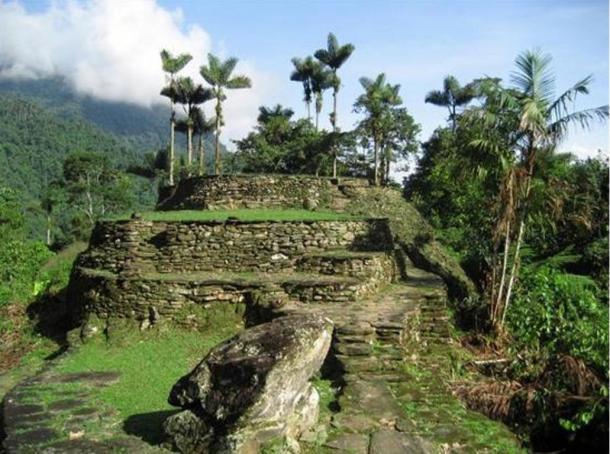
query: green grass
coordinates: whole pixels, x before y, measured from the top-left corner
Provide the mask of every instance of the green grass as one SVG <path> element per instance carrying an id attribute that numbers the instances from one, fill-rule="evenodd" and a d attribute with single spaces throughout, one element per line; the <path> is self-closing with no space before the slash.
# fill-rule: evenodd
<path id="1" fill-rule="evenodd" d="M 124 422 L 125 430 L 153 443 L 160 442 L 162 421 L 172 412 L 176 410 L 166 402 L 172 386 L 182 376 L 189 372 L 205 355 L 212 347 L 233 334 L 236 327 L 232 326 L 207 334 L 173 328 L 171 330 L 150 332 L 145 335 L 135 332 L 109 343 L 101 340 L 92 341 L 78 348 L 75 352 L 64 359 L 58 366 L 59 372 L 110 371 L 117 371 L 122 374 L 118 383 L 98 390 L 98 397 L 103 403 L 115 408 Z"/>
<path id="2" fill-rule="evenodd" d="M 226 221 L 229 217 L 236 218 L 241 221 L 249 222 L 264 221 L 325 221 L 348 220 L 359 219 L 353 215 L 328 211 L 313 211 L 302 209 L 236 209 L 232 210 L 190 210 L 168 211 L 154 211 L 141 213 L 143 220 L 156 221 L 176 222 L 183 221 Z M 109 220 L 126 220 L 131 217 L 128 215 L 123 215 L 113 218 Z"/>

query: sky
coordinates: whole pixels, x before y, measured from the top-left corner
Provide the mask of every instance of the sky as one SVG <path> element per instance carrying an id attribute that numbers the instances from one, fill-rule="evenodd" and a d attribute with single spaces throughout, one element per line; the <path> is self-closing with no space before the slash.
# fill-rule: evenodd
<path id="1" fill-rule="evenodd" d="M 0 0 L 0 77 L 42 77 L 61 74 L 80 92 L 107 99 L 150 105 L 163 100 L 157 93 L 164 80 L 157 55 L 163 46 L 175 52 L 189 52 L 195 57 L 184 72 L 198 79 L 198 69 L 210 51 L 223 57 L 234 56 L 241 60 L 236 71 L 252 77 L 253 89 L 232 91 L 227 101 L 225 139 L 237 139 L 246 135 L 255 123 L 259 106 L 280 103 L 295 110 L 297 116 L 305 116 L 301 85 L 289 80 L 292 57 L 304 57 L 325 46 L 328 32 L 335 33 L 340 43 L 351 42 L 357 50 L 339 71 L 342 83 L 339 99 L 339 126 L 350 130 L 359 119 L 352 106 L 361 89 L 358 79 L 385 72 L 390 83 L 401 85 L 401 95 L 405 105 L 422 128 L 419 140 L 426 140 L 436 127 L 445 123 L 447 112 L 423 101 L 428 91 L 441 88 L 443 78 L 451 73 L 464 83 L 485 75 L 499 77 L 509 84 L 515 57 L 524 50 L 538 48 L 552 55 L 558 94 L 589 74 L 594 76 L 590 94 L 577 100 L 575 107 L 581 109 L 608 104 L 608 2 L 599 0 L 392 0 L 203 0 L 54 0 Z M 608 130 L 605 124 L 584 132 L 574 131 L 561 146 L 562 151 L 571 151 L 580 157 L 595 156 L 598 150 L 608 153 Z M 330 128 L 328 117 L 333 99 L 328 91 L 321 120 L 322 127 Z"/>

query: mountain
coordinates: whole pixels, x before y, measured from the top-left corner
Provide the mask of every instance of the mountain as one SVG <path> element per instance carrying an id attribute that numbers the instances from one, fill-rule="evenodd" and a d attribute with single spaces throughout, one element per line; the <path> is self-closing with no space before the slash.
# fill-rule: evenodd
<path id="1" fill-rule="evenodd" d="M 115 164 L 123 166 L 138 162 L 142 159 L 142 152 L 121 138 L 98 128 L 89 122 L 78 118 L 62 118 L 37 104 L 15 95 L 0 93 L 0 180 L 3 185 L 9 186 L 32 198 L 38 197 L 46 185 L 61 175 L 63 161 L 66 155 L 74 151 L 94 151 L 108 155 Z"/>
<path id="2" fill-rule="evenodd" d="M 0 93 L 10 93 L 32 102 L 63 118 L 70 119 L 84 120 L 93 124 L 103 131 L 119 136 L 140 150 L 146 149 L 150 151 L 167 144 L 169 111 L 169 107 L 160 104 L 149 108 L 123 102 L 115 102 L 99 100 L 93 97 L 76 93 L 62 78 L 47 78 L 35 80 L 16 80 L 8 79 L 0 80 Z"/>
<path id="3" fill-rule="evenodd" d="M 0 173 L 1 181 L 36 197 L 48 182 L 58 177 L 64 157 L 72 151 L 95 151 L 107 154 L 117 164 L 123 166 L 141 163 L 145 154 L 153 152 L 167 146 L 169 125 L 169 106 L 158 105 L 148 108 L 122 102 L 105 101 L 77 93 L 60 77 L 34 80 L 0 79 L 0 88 Z M 179 158 L 184 152 L 185 138 L 178 133 L 176 146 Z M 207 136 L 205 142 L 206 151 L 213 150 L 213 137 Z"/>

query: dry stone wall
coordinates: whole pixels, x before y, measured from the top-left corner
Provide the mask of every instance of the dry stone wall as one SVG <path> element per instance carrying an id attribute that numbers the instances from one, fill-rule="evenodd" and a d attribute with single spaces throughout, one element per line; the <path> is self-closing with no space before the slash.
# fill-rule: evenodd
<path id="1" fill-rule="evenodd" d="M 310 176 L 286 175 L 224 175 L 214 176 L 195 177 L 182 180 L 175 187 L 165 187 L 160 190 L 158 209 L 165 210 L 188 209 L 269 208 L 300 208 L 331 207 L 334 198 L 341 195 L 338 189 L 341 185 L 360 186 L 368 186 L 368 181 L 363 179 L 349 178 L 335 179 Z"/>
<path id="2" fill-rule="evenodd" d="M 393 240 L 385 219 L 343 221 L 257 222 L 230 221 L 224 222 L 166 222 L 137 220 L 100 222 L 94 229 L 88 249 L 77 260 L 69 285 L 69 300 L 73 302 L 76 319 L 85 320 L 90 313 L 102 318 L 122 317 L 139 320 L 176 319 L 186 312 L 192 311 L 194 305 L 205 308 L 218 304 L 249 304 L 261 294 L 271 295 L 279 301 L 323 302 L 334 303 L 353 301 L 392 281 L 396 274 L 393 256 Z"/>
<path id="3" fill-rule="evenodd" d="M 341 249 L 365 251 L 383 251 L 392 249 L 392 238 L 385 219 L 347 221 L 251 222 L 156 222 L 136 220 L 98 223 L 92 234 L 89 249 L 78 259 L 77 266 L 125 274 L 162 273 L 177 273 L 203 271 L 229 272 L 294 270 L 296 259 L 307 253 Z"/>

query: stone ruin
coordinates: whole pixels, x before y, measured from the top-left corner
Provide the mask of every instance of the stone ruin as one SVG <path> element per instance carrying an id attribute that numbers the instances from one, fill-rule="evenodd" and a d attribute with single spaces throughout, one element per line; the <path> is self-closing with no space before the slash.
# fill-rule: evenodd
<path id="1" fill-rule="evenodd" d="M 430 452 L 430 446 L 421 439 L 416 428 L 409 424 L 395 398 L 402 392 L 404 342 L 442 342 L 449 336 L 445 285 L 439 277 L 416 268 L 394 238 L 390 223 L 384 218 L 354 218 L 324 221 L 148 221 L 136 216 L 129 220 L 99 222 L 94 228 L 88 249 L 77 258 L 68 287 L 68 299 L 73 305 L 73 317 L 81 324 L 80 337 L 109 334 L 114 321 L 134 323 L 141 329 L 164 323 L 198 324 L 197 316 L 228 308 L 241 315 L 247 330 L 214 348 L 191 373 L 177 381 L 168 400 L 183 411 L 165 420 L 166 448 L 187 452 L 256 452 L 261 443 L 280 436 L 309 442 L 325 437 L 316 424 L 318 397 L 308 380 L 323 366 L 341 388 L 337 412 L 330 423 L 337 433 L 324 442 L 325 449 L 366 454 L 388 454 L 408 452 Z M 226 176 L 190 178 L 160 192 L 159 209 L 214 209 L 244 207 L 324 208 L 342 211 L 354 195 L 369 190 L 366 180 L 281 176 Z"/>

